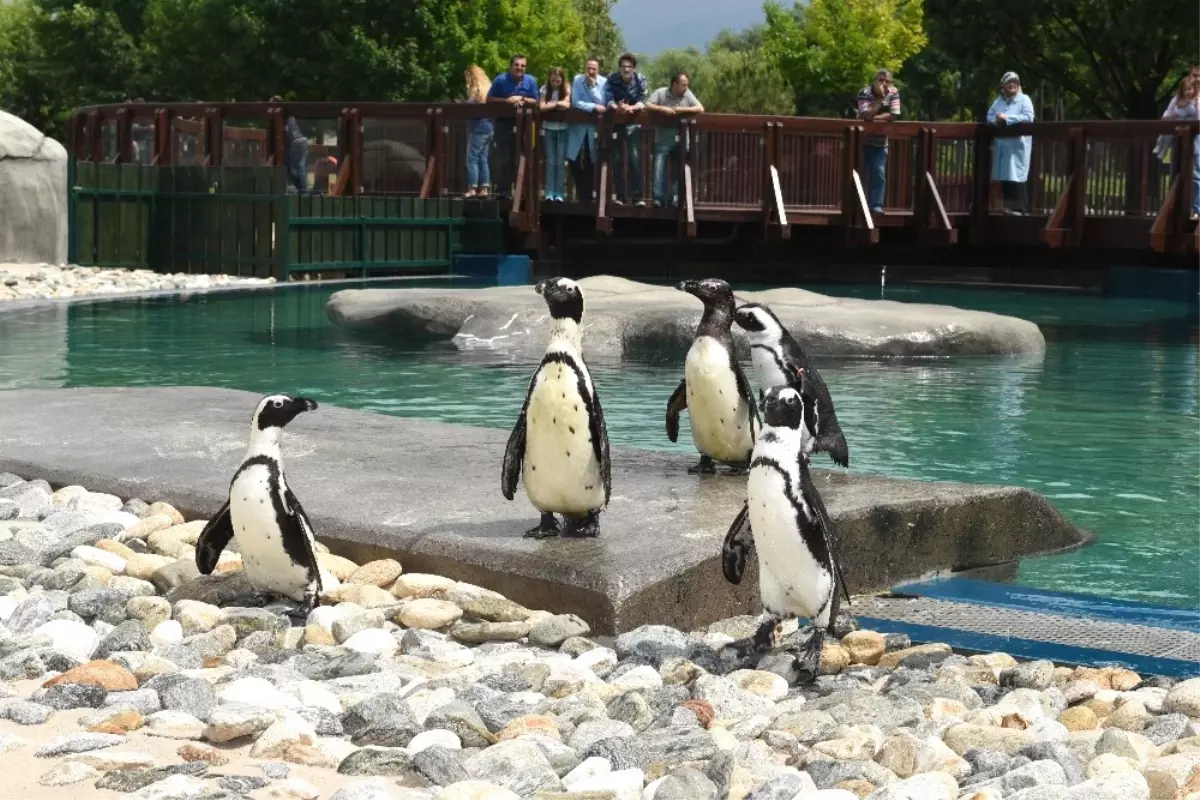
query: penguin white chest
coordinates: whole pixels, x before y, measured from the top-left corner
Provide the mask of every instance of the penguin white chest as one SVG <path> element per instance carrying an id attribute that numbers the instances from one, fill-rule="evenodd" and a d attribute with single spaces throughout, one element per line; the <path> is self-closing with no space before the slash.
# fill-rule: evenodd
<path id="1" fill-rule="evenodd" d="M 687 403 L 693 439 L 698 451 L 718 461 L 740 463 L 745 462 L 753 448 L 755 432 L 748 405 L 739 394 L 736 376 L 731 367 L 730 355 L 722 343 L 711 337 L 701 336 L 694 341 L 688 352 L 685 364 Z"/>
<path id="2" fill-rule="evenodd" d="M 302 601 L 310 583 L 307 566 L 294 562 L 284 546 L 284 532 L 281 528 L 271 496 L 270 473 L 266 465 L 254 465 L 241 471 L 230 487 L 230 516 L 246 576 L 251 584 L 261 591 L 277 593 L 298 601 Z M 306 535 L 298 530 L 291 535 Z"/>
<path id="3" fill-rule="evenodd" d="M 579 389 L 579 375 L 568 365 L 558 362 L 548 362 L 540 368 L 536 384 L 531 394 L 526 414 L 526 452 L 522 468 L 523 483 L 531 503 L 541 511 L 581 516 L 604 505 L 604 488 L 592 438 L 589 413 Z"/>
<path id="4" fill-rule="evenodd" d="M 763 392 L 774 386 L 787 384 L 788 380 L 780 368 L 779 363 L 776 359 L 777 346 L 764 344 L 760 346 L 754 346 L 751 350 L 752 360 L 760 386 Z"/>
<path id="5" fill-rule="evenodd" d="M 801 526 L 809 527 L 808 535 L 823 535 L 815 526 L 807 526 L 787 496 L 784 477 L 774 467 L 756 466 L 751 469 L 747 489 L 749 513 L 759 565 L 760 595 L 765 609 L 786 616 L 812 617 L 827 604 L 832 588 L 832 577 L 828 569 L 814 558 L 805 542 Z M 798 476 L 794 476 L 794 485 L 798 486 Z"/>

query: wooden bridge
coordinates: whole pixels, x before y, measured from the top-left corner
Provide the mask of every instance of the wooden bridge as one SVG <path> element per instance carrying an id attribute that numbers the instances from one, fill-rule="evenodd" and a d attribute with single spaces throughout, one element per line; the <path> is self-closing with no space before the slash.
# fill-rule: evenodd
<path id="1" fill-rule="evenodd" d="M 1001 128 L 971 123 L 910 122 L 872 123 L 838 119 L 709 114 L 684 119 L 652 113 L 594 115 L 579 111 L 515 110 L 507 104 L 333 103 L 137 103 L 81 108 L 70 117 L 69 148 L 76 165 L 103 163 L 236 169 L 283 166 L 285 116 L 295 116 L 309 138 L 309 186 L 327 197 L 413 198 L 428 200 L 461 197 L 467 187 L 465 158 L 468 121 L 486 116 L 515 129 L 513 161 L 516 184 L 512 198 L 496 205 L 516 238 L 509 241 L 544 258 L 562 257 L 569 242 L 593 248 L 595 238 L 610 244 L 652 236 L 686 248 L 701 232 L 737 230 L 772 248 L 812 235 L 841 249 L 896 244 L 919 249 L 986 252 L 1002 248 L 1071 260 L 1106 253 L 1127 263 L 1152 263 L 1196 267 L 1200 233 L 1191 215 L 1192 166 L 1198 123 L 1085 121 L 1039 123 Z M 544 157 L 540 122 L 551 119 L 598 124 L 601 144 L 595 159 L 595 199 L 581 202 L 569 177 L 566 203 L 542 200 Z M 640 123 L 643 197 L 650 200 L 655 137 L 678 137 L 678 159 L 670 162 L 668 195 L 678 196 L 678 204 L 661 208 L 611 203 L 615 148 L 625 146 L 625 125 Z M 1012 216 L 1001 209 L 999 185 L 991 180 L 991 146 L 998 137 L 1033 136 L 1028 192 L 1030 214 Z M 889 145 L 884 213 L 869 213 L 860 176 L 863 139 L 871 135 L 886 135 Z M 1163 165 L 1151 150 L 1161 136 L 1174 137 L 1173 164 Z"/>

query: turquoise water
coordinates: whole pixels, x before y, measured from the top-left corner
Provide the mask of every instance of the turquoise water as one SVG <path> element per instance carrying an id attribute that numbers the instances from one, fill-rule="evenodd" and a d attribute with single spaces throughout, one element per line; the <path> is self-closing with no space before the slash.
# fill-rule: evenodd
<path id="1" fill-rule="evenodd" d="M 905 478 L 1023 485 L 1043 493 L 1074 522 L 1096 533 L 1096 543 L 1079 551 L 1024 561 L 1015 580 L 1024 585 L 1194 607 L 1200 594 L 1200 445 L 1196 308 L 1183 303 L 1102 298 L 1070 294 L 896 286 L 886 290 L 889 299 L 950 304 L 1014 315 L 1038 322 L 1048 341 L 1044 357 L 892 361 L 818 359 L 851 447 L 853 469 Z M 323 309 L 330 287 L 292 287 L 275 291 L 77 305 L 42 312 L 0 316 L 0 388 L 202 384 L 264 392 L 290 391 L 348 407 L 508 429 L 519 409 L 533 362 L 487 353 L 460 353 L 447 344 L 416 345 L 355 337 L 331 327 Z M 690 452 L 690 434 L 682 431 L 679 446 L 665 440 L 661 410 L 680 377 L 680 363 L 591 362 L 614 444 Z M 879 297 L 880 287 L 819 287 L 827 294 Z"/>

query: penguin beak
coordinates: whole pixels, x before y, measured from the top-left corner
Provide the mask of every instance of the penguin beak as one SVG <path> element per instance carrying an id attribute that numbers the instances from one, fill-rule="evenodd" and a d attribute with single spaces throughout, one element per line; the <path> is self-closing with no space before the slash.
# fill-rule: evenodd
<path id="1" fill-rule="evenodd" d="M 318 405 L 315 401 L 308 398 L 299 397 L 294 399 L 294 406 L 296 407 L 297 413 L 316 410 Z"/>
<path id="2" fill-rule="evenodd" d="M 544 296 L 549 284 L 552 282 L 550 279 L 545 279 L 538 282 L 534 287 L 537 294 Z"/>
<path id="3" fill-rule="evenodd" d="M 679 282 L 675 289 L 695 295 L 699 288 L 699 282 L 692 280 Z"/>

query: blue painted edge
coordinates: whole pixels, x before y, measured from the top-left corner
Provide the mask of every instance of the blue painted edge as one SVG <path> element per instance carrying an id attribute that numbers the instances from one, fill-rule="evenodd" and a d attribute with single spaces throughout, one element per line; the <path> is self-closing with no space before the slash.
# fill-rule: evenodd
<path id="1" fill-rule="evenodd" d="M 904 633 L 917 643 L 945 643 L 953 648 L 983 653 L 1000 652 L 1032 660 L 1043 659 L 1058 663 L 1092 667 L 1117 666 L 1128 668 L 1142 675 L 1155 675 L 1180 678 L 1200 676 L 1200 664 L 1185 660 L 1156 657 L 982 633 L 960 629 L 939 627 L 866 617 L 857 617 L 860 627 L 884 633 Z"/>
<path id="2" fill-rule="evenodd" d="M 896 592 L 966 603 L 1004 607 L 1026 611 L 1178 630 L 1200 634 L 1200 610 L 1159 606 L 1151 604 L 1077 593 L 1050 591 L 1016 585 L 995 583 L 965 578 L 936 578 L 929 580 L 901 584 L 892 588 Z"/>

